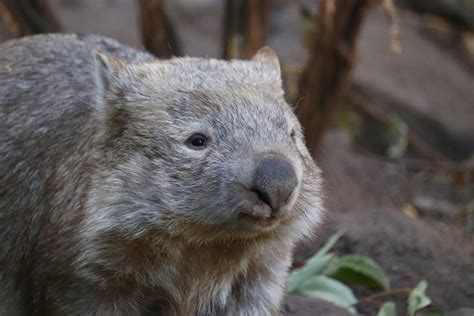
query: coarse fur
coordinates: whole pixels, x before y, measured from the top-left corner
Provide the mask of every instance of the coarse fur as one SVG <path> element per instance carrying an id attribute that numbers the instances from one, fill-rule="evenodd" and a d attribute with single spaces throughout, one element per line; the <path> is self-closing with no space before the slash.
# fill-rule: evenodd
<path id="1" fill-rule="evenodd" d="M 294 245 L 299 240 L 310 235 L 319 221 L 322 209 L 320 173 L 304 144 L 301 128 L 290 106 L 284 101 L 278 60 L 271 49 L 264 48 L 250 61 L 227 61 L 186 57 L 161 60 L 103 37 L 88 35 L 65 34 L 34 36 L 2 43 L 0 49 L 0 315 L 144 315 L 151 313 L 170 315 L 265 315 L 278 314 Z M 290 160 L 299 182 L 288 204 L 289 210 L 277 224 L 266 227 L 241 221 L 237 215 L 249 205 L 237 192 L 248 182 L 259 159 L 270 152 Z M 203 150 L 192 150 L 185 141 L 196 132 L 209 136 L 209 146 Z"/>

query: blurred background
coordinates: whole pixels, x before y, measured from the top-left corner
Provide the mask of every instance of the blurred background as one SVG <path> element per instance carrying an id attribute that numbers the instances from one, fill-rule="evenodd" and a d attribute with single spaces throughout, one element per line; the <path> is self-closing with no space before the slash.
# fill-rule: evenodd
<path id="1" fill-rule="evenodd" d="M 161 58 L 184 55 L 214 58 L 249 58 L 263 45 L 271 46 L 280 57 L 286 95 L 303 124 L 308 145 L 324 172 L 327 213 L 325 222 L 316 234 L 317 238 L 301 245 L 295 255 L 294 269 L 303 267 L 324 241 L 337 232 L 344 232 L 332 249 L 338 257 L 354 254 L 374 259 L 388 277 L 391 285 L 376 291 L 357 282 L 347 282 L 358 300 L 351 305 L 361 314 L 376 315 L 385 302 L 395 302 L 398 315 L 410 314 L 410 292 L 423 279 L 429 284 L 426 293 L 433 303 L 416 315 L 474 315 L 474 144 L 474 1 L 470 0 L 298 0 L 174 0 L 0 0 L 0 41 L 45 32 L 72 32 L 101 34 L 135 47 L 146 49 Z M 283 313 L 290 315 L 345 315 L 348 311 L 302 295 L 288 297 Z"/>

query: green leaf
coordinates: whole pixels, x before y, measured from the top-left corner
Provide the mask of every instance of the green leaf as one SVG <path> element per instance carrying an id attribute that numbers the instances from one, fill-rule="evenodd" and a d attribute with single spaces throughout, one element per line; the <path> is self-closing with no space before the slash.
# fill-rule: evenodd
<path id="1" fill-rule="evenodd" d="M 380 309 L 377 314 L 377 316 L 397 316 L 396 311 L 396 304 L 393 302 L 385 302 Z"/>
<path id="2" fill-rule="evenodd" d="M 408 299 L 408 313 L 410 316 L 414 316 L 417 310 L 418 310 L 425 307 L 430 305 L 431 303 L 431 299 L 427 296 L 425 292 L 427 288 L 428 284 L 427 281 L 423 280 L 423 281 L 419 282 L 417 286 L 410 292 Z"/>
<path id="3" fill-rule="evenodd" d="M 295 292 L 311 277 L 315 275 L 321 274 L 324 269 L 328 266 L 329 262 L 333 259 L 334 255 L 332 254 L 324 254 L 318 257 L 313 256 L 311 261 L 301 268 L 294 270 L 289 274 L 288 279 L 286 285 L 286 292 L 291 294 Z"/>
<path id="4" fill-rule="evenodd" d="M 415 316 L 442 316 L 444 315 L 443 312 L 439 311 L 420 311 L 415 313 Z"/>
<path id="5" fill-rule="evenodd" d="M 317 253 L 308 259 L 308 262 L 310 262 L 315 258 L 319 257 L 329 252 L 330 249 L 332 249 L 339 239 L 342 236 L 343 232 L 340 232 L 333 234 L 326 242 L 318 251 Z"/>
<path id="6" fill-rule="evenodd" d="M 335 263 L 329 267 L 325 274 L 343 282 L 348 282 L 367 286 L 373 288 L 378 288 L 386 290 L 390 288 L 389 279 L 381 267 L 373 260 L 367 257 L 355 255 L 347 255 L 333 262 Z"/>
<path id="7" fill-rule="evenodd" d="M 391 115 L 389 121 L 389 125 L 387 133 L 390 139 L 390 143 L 389 147 L 387 151 L 388 156 L 392 158 L 399 158 L 403 156 L 406 151 L 408 143 L 408 127 L 406 123 L 399 117 L 395 115 Z"/>
<path id="8" fill-rule="evenodd" d="M 341 237 L 342 233 L 341 232 L 332 235 L 326 242 L 318 251 L 315 255 L 311 256 L 303 267 L 292 271 L 289 275 L 286 286 L 286 292 L 290 294 L 296 292 L 299 287 L 303 286 L 304 282 L 308 280 L 313 275 L 321 274 L 323 270 L 325 270 L 335 255 L 328 253 L 332 247 L 336 244 L 337 240 Z"/>
<path id="9" fill-rule="evenodd" d="M 357 303 L 357 300 L 353 292 L 349 287 L 338 281 L 323 275 L 319 275 L 311 278 L 300 288 L 298 292 L 302 295 L 307 297 L 323 299 L 328 301 L 336 305 L 347 309 L 352 312 L 355 312 L 355 309 L 351 306 Z"/>

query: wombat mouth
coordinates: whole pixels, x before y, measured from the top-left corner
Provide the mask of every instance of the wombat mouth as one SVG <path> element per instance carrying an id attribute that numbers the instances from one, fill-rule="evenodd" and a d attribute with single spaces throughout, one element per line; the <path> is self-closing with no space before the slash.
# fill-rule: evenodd
<path id="1" fill-rule="evenodd" d="M 266 227 L 271 227 L 276 225 L 281 221 L 281 217 L 278 217 L 274 215 L 272 215 L 268 217 L 255 216 L 251 214 L 245 213 L 240 213 L 238 216 L 238 220 L 252 225 Z"/>

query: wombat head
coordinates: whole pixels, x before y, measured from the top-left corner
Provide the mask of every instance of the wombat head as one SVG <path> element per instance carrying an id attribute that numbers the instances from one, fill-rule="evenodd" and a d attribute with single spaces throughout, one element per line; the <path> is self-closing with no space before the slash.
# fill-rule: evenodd
<path id="1" fill-rule="evenodd" d="M 97 54 L 99 98 L 99 139 L 104 160 L 94 184 L 89 203 L 91 225 L 98 231 L 116 230 L 124 234 L 139 236 L 147 233 L 186 236 L 200 242 L 222 238 L 242 238 L 291 230 L 295 236 L 305 234 L 319 219 L 321 206 L 319 172 L 305 146 L 300 125 L 291 108 L 284 100 L 278 59 L 270 48 L 262 48 L 251 61 L 225 61 L 209 59 L 183 58 L 128 65 L 103 54 Z"/>

